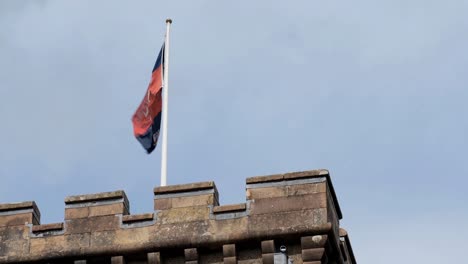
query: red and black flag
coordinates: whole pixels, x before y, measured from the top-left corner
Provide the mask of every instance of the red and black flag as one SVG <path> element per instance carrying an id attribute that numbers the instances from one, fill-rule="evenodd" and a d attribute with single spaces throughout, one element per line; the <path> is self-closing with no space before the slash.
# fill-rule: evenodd
<path id="1" fill-rule="evenodd" d="M 141 103 L 132 118 L 134 134 L 137 139 L 146 150 L 149 155 L 156 147 L 161 125 L 162 101 L 163 75 L 164 60 L 163 56 L 164 52 L 164 44 L 160 51 L 152 72 L 151 80 L 146 93 Z"/>

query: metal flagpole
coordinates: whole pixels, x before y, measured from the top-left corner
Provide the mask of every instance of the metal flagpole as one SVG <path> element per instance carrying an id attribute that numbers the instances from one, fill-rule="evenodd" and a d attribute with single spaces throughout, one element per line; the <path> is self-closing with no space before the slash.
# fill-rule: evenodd
<path id="1" fill-rule="evenodd" d="M 169 17 L 166 21 L 166 30 L 164 54 L 164 73 L 163 86 L 162 119 L 162 151 L 161 174 L 161 186 L 166 186 L 167 182 L 167 131 L 168 117 L 168 93 L 169 89 L 168 85 L 169 73 L 168 75 L 169 63 L 169 59 L 170 35 L 169 37 L 170 32 L 170 28 L 172 21 Z"/>

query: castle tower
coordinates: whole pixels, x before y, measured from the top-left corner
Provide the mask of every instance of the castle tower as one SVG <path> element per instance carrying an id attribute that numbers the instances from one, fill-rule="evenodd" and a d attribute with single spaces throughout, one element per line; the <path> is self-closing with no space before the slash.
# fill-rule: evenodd
<path id="1" fill-rule="evenodd" d="M 120 191 L 65 197 L 65 222 L 41 225 L 39 209 L 34 202 L 0 204 L 0 263 L 67 263 L 82 264 L 95 263 L 130 264 L 227 263 L 252 264 L 256 263 L 273 264 L 316 264 L 323 263 L 352 264 L 356 263 L 347 232 L 340 227 L 341 212 L 328 170 L 309 171 L 248 178 L 246 182 L 246 203 L 219 206 L 217 189 L 214 182 L 203 182 L 154 188 L 154 211 L 145 214 L 131 215 L 129 202 L 124 192 Z"/>

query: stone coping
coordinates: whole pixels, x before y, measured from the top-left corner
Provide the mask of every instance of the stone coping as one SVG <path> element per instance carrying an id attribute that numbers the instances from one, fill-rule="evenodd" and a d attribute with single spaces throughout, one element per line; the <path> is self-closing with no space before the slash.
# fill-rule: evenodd
<path id="1" fill-rule="evenodd" d="M 246 203 L 242 203 L 238 204 L 226 205 L 217 206 L 213 207 L 213 213 L 222 213 L 229 212 L 242 211 L 246 210 Z"/>
<path id="2" fill-rule="evenodd" d="M 8 263 L 42 260 L 42 252 L 47 253 L 47 259 L 57 259 L 65 256 L 70 257 L 106 255 L 115 253 L 116 247 L 123 254 L 132 254 L 138 251 L 152 252 L 157 249 L 209 247 L 255 240 L 261 241 L 278 238 L 321 235 L 334 237 L 328 241 L 338 242 L 337 246 L 342 246 L 350 252 L 349 257 L 354 259 L 347 232 L 343 229 L 339 229 L 339 222 L 336 218 L 341 215 L 328 170 L 315 170 L 247 178 L 247 192 L 263 192 L 293 190 L 302 190 L 272 198 L 266 197 L 251 201 L 248 194 L 246 203 L 222 205 L 210 204 L 196 207 L 198 199 L 211 199 L 217 192 L 215 184 L 211 181 L 154 188 L 155 200 L 162 199 L 186 203 L 184 207 L 176 207 L 165 210 L 154 210 L 153 212 L 133 215 L 122 215 L 122 203 L 128 203 L 124 190 L 94 194 L 69 196 L 65 198 L 65 211 L 88 212 L 85 216 L 74 219 L 67 219 L 62 223 L 44 224 L 30 223 L 30 214 L 38 211 L 36 204 L 32 201 L 20 203 L 0 204 L 0 216 L 6 224 L 14 218 L 16 224 L 2 229 L 6 232 L 8 243 L 24 242 L 25 253 L 8 255 Z M 70 248 L 42 248 L 42 245 L 51 245 L 55 242 L 61 242 L 57 245 L 66 245 Z M 25 235 L 20 238 L 15 235 L 22 227 Z M 100 210 L 102 214 L 92 215 L 91 210 Z M 320 192 L 314 193 L 315 187 L 321 187 Z M 98 244 L 104 241 L 112 241 L 111 245 L 107 243 Z M 327 212 L 332 212 L 333 218 L 328 217 Z M 198 232 L 195 240 L 192 232 Z M 76 248 L 73 243 L 82 243 Z M 335 210 L 326 210 L 334 206 Z M 5 260 L 0 257 L 0 263 Z"/>
<path id="3" fill-rule="evenodd" d="M 321 169 L 317 170 L 314 170 L 295 172 L 280 174 L 261 176 L 250 177 L 246 179 L 246 183 L 249 184 L 260 183 L 271 182 L 287 180 L 292 180 L 297 179 L 306 178 L 329 175 L 329 171 L 325 169 Z"/>
<path id="4" fill-rule="evenodd" d="M 38 232 L 43 232 L 52 231 L 63 230 L 63 223 L 51 223 L 51 224 L 33 225 L 32 227 L 32 231 L 33 233 Z"/>
<path id="5" fill-rule="evenodd" d="M 67 196 L 65 199 L 65 204 L 74 204 L 79 203 L 94 202 L 110 200 L 123 199 L 126 204 L 128 204 L 128 200 L 126 195 L 124 191 L 123 190 L 119 190 L 117 191 L 105 192 L 93 194 L 77 195 L 71 196 Z"/>
<path id="6" fill-rule="evenodd" d="M 32 209 L 35 215 L 39 218 L 40 218 L 40 212 L 35 202 L 33 201 L 26 201 L 24 202 L 10 203 L 0 204 L 0 212 L 10 212 L 22 210 Z"/>
<path id="7" fill-rule="evenodd" d="M 342 212 L 331 180 L 329 171 L 325 169 L 317 169 L 319 170 L 314 170 L 294 172 L 279 174 L 260 176 L 250 177 L 246 179 L 246 184 L 251 185 L 267 183 L 273 183 L 285 181 L 290 181 L 311 178 L 326 177 L 328 186 L 338 215 L 339 219 L 342 219 Z"/>
<path id="8" fill-rule="evenodd" d="M 199 191 L 209 189 L 214 189 L 217 193 L 217 190 L 214 182 L 212 181 L 208 181 L 204 182 L 200 182 L 187 184 L 172 185 L 168 186 L 155 187 L 153 191 L 155 195 L 162 194 L 176 193 L 191 192 Z"/>
<path id="9" fill-rule="evenodd" d="M 143 213 L 145 214 L 127 215 L 123 215 L 122 218 L 122 222 L 125 223 L 129 223 L 147 221 L 152 221 L 154 218 L 154 213 Z"/>

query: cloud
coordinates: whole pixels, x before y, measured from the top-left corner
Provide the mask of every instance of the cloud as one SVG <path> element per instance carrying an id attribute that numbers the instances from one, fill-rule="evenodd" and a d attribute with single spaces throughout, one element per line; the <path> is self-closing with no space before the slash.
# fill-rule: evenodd
<path id="1" fill-rule="evenodd" d="M 245 177 L 264 174 L 319 168 L 330 169 L 345 217 L 343 223 L 350 233 L 358 259 L 368 262 L 388 263 L 391 251 L 384 250 L 394 245 L 409 259 L 413 259 L 406 247 L 422 253 L 432 237 L 425 229 L 435 229 L 443 219 L 437 218 L 440 212 L 431 210 L 432 205 L 451 205 L 442 214 L 453 215 L 466 199 L 463 159 L 466 155 L 468 124 L 463 115 L 468 111 L 466 104 L 467 32 L 466 2 L 462 1 L 443 3 L 435 1 L 361 1 L 345 3 L 300 1 L 293 3 L 279 2 L 236 2 L 194 1 L 183 3 L 144 1 L 136 3 L 122 1 L 36 2 L 1 1 L 0 8 L 0 116 L 2 127 L 0 134 L 0 201 L 37 199 L 45 222 L 61 221 L 63 214 L 63 197 L 67 195 L 125 189 L 129 195 L 134 213 L 152 210 L 152 186 L 159 183 L 159 149 L 148 157 L 133 138 L 130 119 L 148 84 L 150 71 L 163 39 L 165 17 L 173 17 L 171 56 L 169 131 L 169 180 L 171 184 L 213 180 L 217 182 L 223 204 L 244 201 Z M 377 238 L 386 245 L 379 258 L 370 248 Z M 413 208 L 426 208 L 425 219 L 438 219 L 420 224 L 417 219 L 424 212 Z M 437 245 L 455 236 L 438 232 Z M 410 215 L 410 222 L 401 221 L 402 215 Z M 406 237 L 408 243 L 399 243 L 400 237 Z M 466 214 L 458 213 L 459 219 L 466 219 Z"/>

